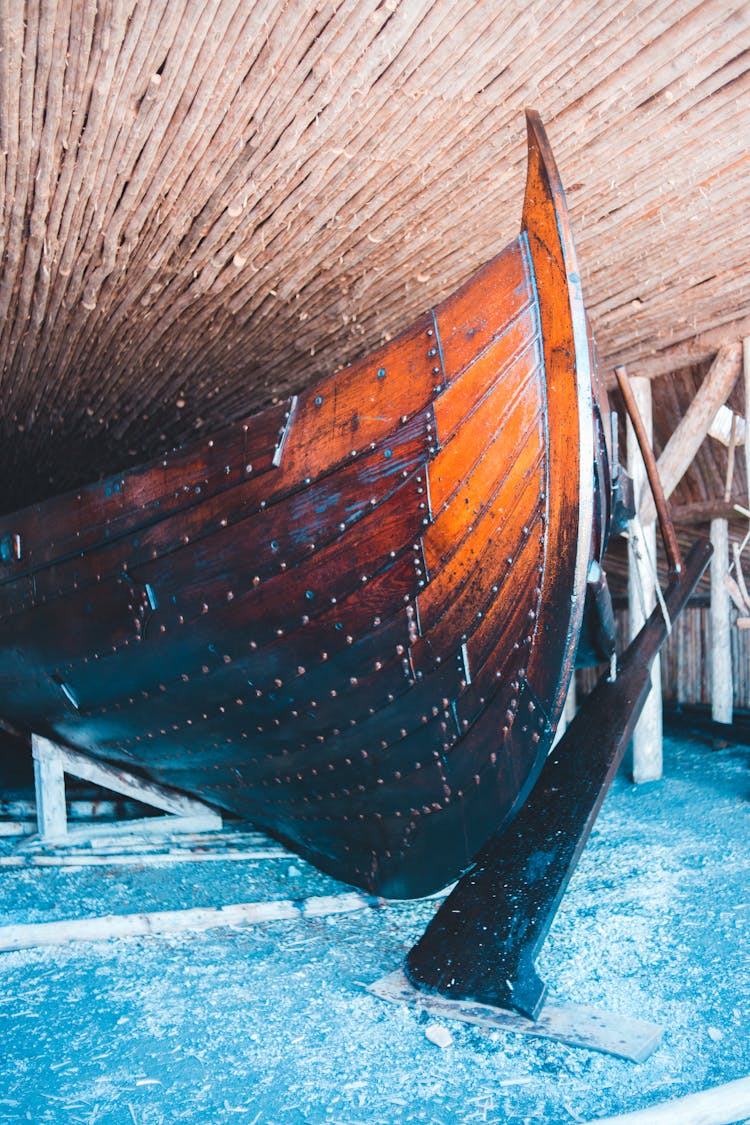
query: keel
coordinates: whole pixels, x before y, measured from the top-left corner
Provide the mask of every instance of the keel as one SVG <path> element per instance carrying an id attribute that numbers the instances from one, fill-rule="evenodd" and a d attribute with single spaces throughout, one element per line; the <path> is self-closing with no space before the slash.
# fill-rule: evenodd
<path id="1" fill-rule="evenodd" d="M 530 797 L 508 831 L 490 839 L 406 958 L 406 972 L 414 984 L 448 997 L 473 1000 L 515 1010 L 535 1020 L 544 1004 L 546 986 L 537 973 L 534 964 L 611 782 L 619 766 L 650 688 L 650 669 L 669 631 L 661 608 L 657 607 L 622 657 L 616 681 L 601 680 L 545 764 Z M 664 595 L 670 621 L 680 613 L 710 560 L 711 545 L 699 540 L 689 553 L 683 569 Z"/>

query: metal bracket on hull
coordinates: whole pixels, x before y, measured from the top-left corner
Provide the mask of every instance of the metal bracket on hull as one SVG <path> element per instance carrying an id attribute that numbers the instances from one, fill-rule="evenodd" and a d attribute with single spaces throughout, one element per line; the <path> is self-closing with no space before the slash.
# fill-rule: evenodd
<path id="1" fill-rule="evenodd" d="M 535 1020 L 542 1009 L 547 988 L 536 972 L 534 964 L 650 690 L 650 668 L 668 633 L 661 607 L 656 609 L 623 655 L 616 680 L 602 678 L 546 762 L 531 795 L 507 831 L 489 840 L 435 916 L 422 937 L 407 955 L 406 971 L 414 984 L 451 998 L 472 1000 L 518 1011 Z M 710 544 L 702 540 L 694 545 L 682 571 L 665 594 L 666 609 L 672 621 L 679 614 L 707 566 L 712 552 Z"/>
<path id="2" fill-rule="evenodd" d="M 38 838 L 41 842 L 64 839 L 91 838 L 98 833 L 110 835 L 118 829 L 137 833 L 172 832 L 192 832 L 220 830 L 223 824 L 221 815 L 201 802 L 122 770 L 94 760 L 86 755 L 69 749 L 39 735 L 32 735 L 32 753 L 34 761 Z M 66 773 L 170 814 L 165 817 L 152 817 L 120 822 L 113 830 L 113 825 L 87 825 L 69 829 L 67 822 L 64 777 Z"/>

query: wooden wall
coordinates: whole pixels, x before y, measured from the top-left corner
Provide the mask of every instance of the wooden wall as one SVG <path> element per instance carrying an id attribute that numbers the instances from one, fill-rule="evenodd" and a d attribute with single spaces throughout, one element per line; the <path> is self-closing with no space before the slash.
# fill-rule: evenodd
<path id="1" fill-rule="evenodd" d="M 662 651 L 661 660 L 662 691 L 665 702 L 710 704 L 712 699 L 711 671 L 709 658 L 711 641 L 710 624 L 710 611 L 707 605 L 686 608 L 673 626 L 673 630 Z M 731 630 L 734 708 L 750 709 L 750 630 L 741 630 L 735 626 Z M 592 688 L 603 669 L 581 669 L 577 674 L 580 692 L 584 694 Z M 616 609 L 618 651 L 623 651 L 627 643 L 627 609 Z M 731 618 L 736 621 L 734 610 Z"/>

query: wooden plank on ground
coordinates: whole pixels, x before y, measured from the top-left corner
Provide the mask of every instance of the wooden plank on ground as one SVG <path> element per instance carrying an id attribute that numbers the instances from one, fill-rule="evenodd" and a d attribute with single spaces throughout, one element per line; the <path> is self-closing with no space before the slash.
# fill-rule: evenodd
<path id="1" fill-rule="evenodd" d="M 353 892 L 336 895 L 311 897 L 303 900 L 282 900 L 236 904 L 210 908 L 200 908 L 84 918 L 41 923 L 21 924 L 0 927 L 0 950 L 5 952 L 42 946 L 69 944 L 73 942 L 107 940 L 135 935 L 201 932 L 216 928 L 244 926 L 279 920 L 301 919 L 348 913 L 381 905 L 381 900 L 373 896 Z"/>
<path id="2" fill-rule="evenodd" d="M 647 1109 L 604 1118 L 592 1119 L 587 1125 L 732 1125 L 750 1117 L 750 1077 L 745 1077 L 698 1093 L 688 1095 L 666 1102 L 651 1105 Z"/>
<path id="3" fill-rule="evenodd" d="M 243 826 L 225 828 L 219 832 L 212 828 L 196 832 L 171 832 L 173 818 L 150 818 L 162 825 L 161 832 L 139 833 L 137 821 L 98 825 L 97 833 L 78 836 L 74 830 L 69 836 L 53 842 L 42 841 L 37 837 L 22 840 L 12 854 L 0 856 L 0 868 L 22 868 L 45 867 L 74 868 L 101 866 L 158 866 L 166 864 L 240 861 L 253 862 L 275 859 L 296 858 L 284 847 L 263 834 Z M 8 832 L 0 820 L 0 836 L 21 835 L 14 826 L 20 822 L 8 822 L 11 826 Z"/>
<path id="4" fill-rule="evenodd" d="M 26 836 L 34 832 L 36 828 L 36 821 L 0 820 L 0 837 L 19 837 Z"/>
<path id="5" fill-rule="evenodd" d="M 182 863 L 229 862 L 237 861 L 255 862 L 273 859 L 291 858 L 290 854 L 280 849 L 235 850 L 224 852 L 209 852 L 174 850 L 155 853 L 115 853 L 107 855 L 98 854 L 74 853 L 66 855 L 18 855 L 0 856 L 0 868 L 12 868 L 17 869 L 51 867 L 78 869 L 85 867 L 142 867 L 170 865 Z"/>
<path id="6" fill-rule="evenodd" d="M 582 1047 L 639 1062 L 649 1057 L 662 1041 L 663 1029 L 657 1025 L 627 1016 L 610 1014 L 590 1007 L 545 1005 L 541 1015 L 535 1022 L 517 1013 L 475 1002 L 449 999 L 439 995 L 423 992 L 413 986 L 401 970 L 396 970 L 368 987 L 368 991 L 386 1001 L 421 1008 L 431 1014 L 490 1029 L 509 1031 L 537 1037 L 553 1039 L 571 1046 Z"/>

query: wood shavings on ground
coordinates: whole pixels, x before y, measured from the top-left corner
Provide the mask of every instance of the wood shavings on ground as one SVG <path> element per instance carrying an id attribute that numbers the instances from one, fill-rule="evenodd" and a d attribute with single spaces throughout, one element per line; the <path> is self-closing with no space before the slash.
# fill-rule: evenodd
<path id="1" fill-rule="evenodd" d="M 587 1004 L 658 1022 L 666 1028 L 664 1044 L 641 1066 L 584 1050 L 440 1019 L 453 1044 L 439 1050 L 426 1034 L 435 1017 L 378 1000 L 363 987 L 397 967 L 435 910 L 435 902 L 402 903 L 356 913 L 278 920 L 250 928 L 149 936 L 18 951 L 0 955 L 0 1034 L 7 1049 L 0 1055 L 0 1121 L 33 1121 L 36 1125 L 245 1123 L 249 1125 L 370 1125 L 375 1122 L 511 1125 L 562 1125 L 645 1107 L 744 1076 L 750 1068 L 748 939 L 750 935 L 748 753 L 737 747 L 712 753 L 701 743 L 667 739 L 665 781 L 636 789 L 622 775 L 616 780 L 539 962 L 553 1002 Z M 0 869 L 0 924 L 43 922 L 95 914 L 208 907 L 264 899 L 295 900 L 347 891 L 293 856 L 262 863 L 173 864 L 140 867 L 135 854 L 131 866 Z M 9 854 L 14 841 L 1 841 L 0 854 Z"/>

